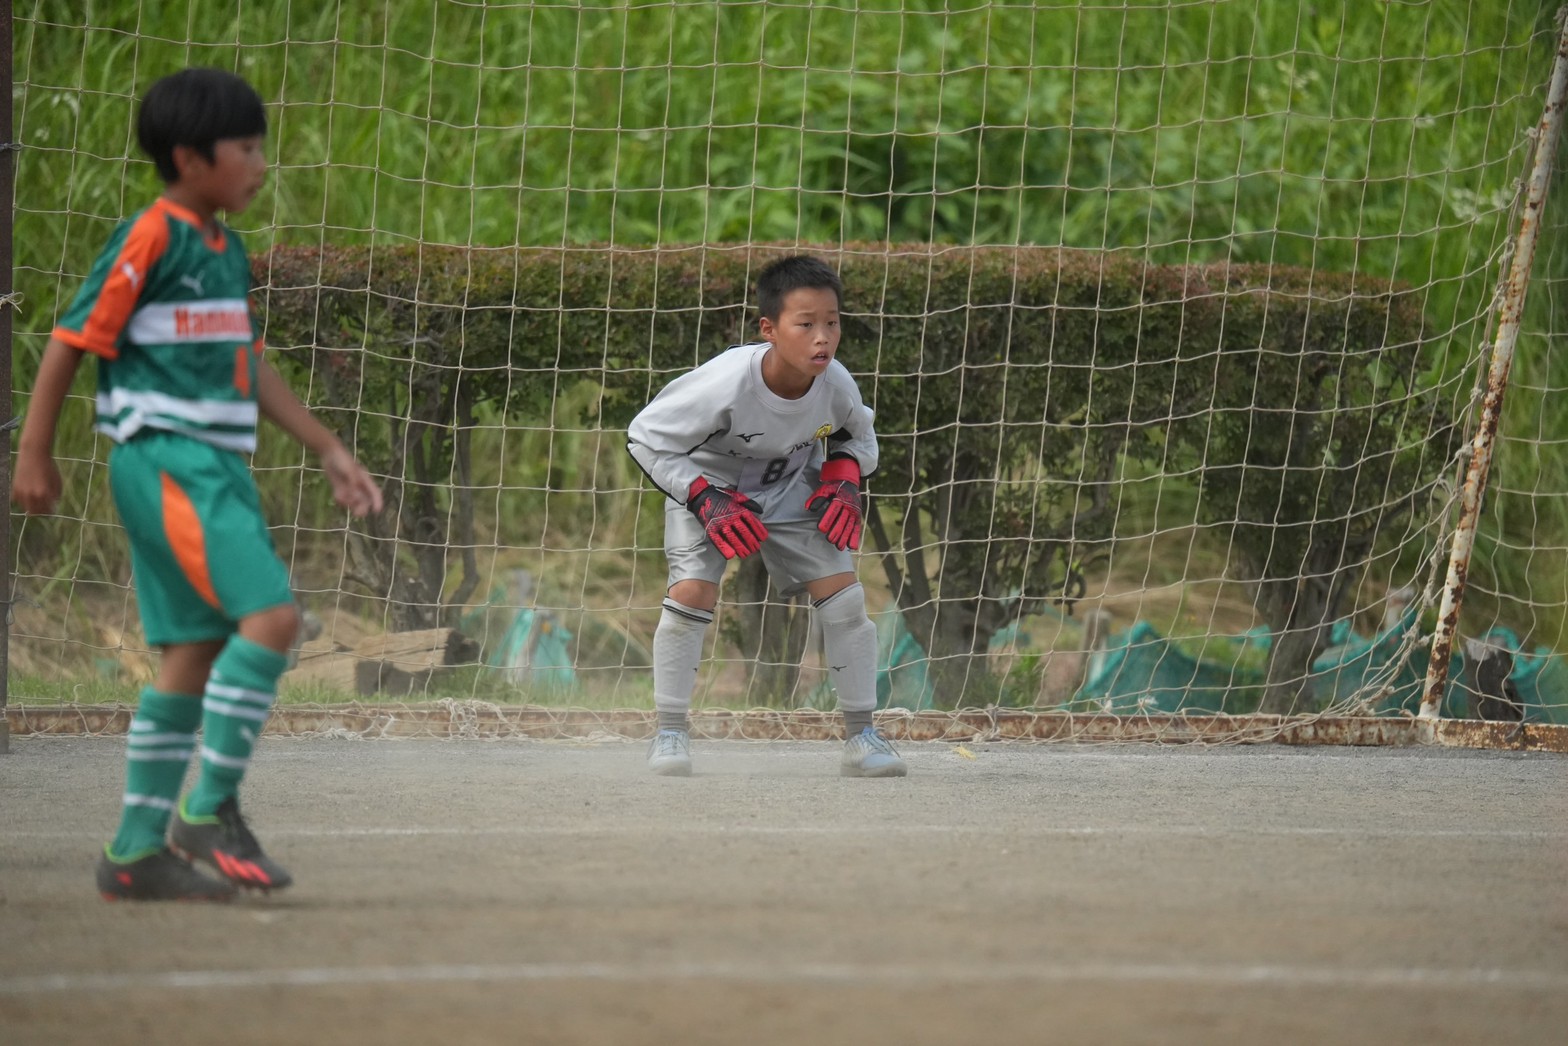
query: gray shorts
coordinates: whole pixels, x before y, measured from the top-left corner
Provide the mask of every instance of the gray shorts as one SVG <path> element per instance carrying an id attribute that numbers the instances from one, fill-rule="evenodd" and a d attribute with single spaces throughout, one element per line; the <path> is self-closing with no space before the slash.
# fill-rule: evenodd
<path id="1" fill-rule="evenodd" d="M 816 516 L 805 517 L 789 512 L 789 518 L 763 519 L 769 536 L 761 545 L 760 555 L 769 574 L 785 596 L 802 591 L 806 583 L 855 569 L 851 552 L 837 548 L 818 530 Z M 685 506 L 666 500 L 665 533 L 665 551 L 668 563 L 668 587 L 685 580 L 704 580 L 716 585 L 721 582 L 728 562 L 707 537 L 701 525 Z"/>

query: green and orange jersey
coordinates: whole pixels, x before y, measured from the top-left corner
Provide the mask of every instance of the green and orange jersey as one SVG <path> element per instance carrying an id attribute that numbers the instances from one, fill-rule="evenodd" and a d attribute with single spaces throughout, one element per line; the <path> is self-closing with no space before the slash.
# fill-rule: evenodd
<path id="1" fill-rule="evenodd" d="M 117 227 L 73 302 L 52 333 L 64 343 L 99 357 L 96 428 L 122 444 L 144 428 L 178 432 L 228 450 L 248 452 L 255 449 L 258 411 L 254 380 L 261 347 L 258 325 L 250 307 L 251 273 L 244 245 L 233 231 L 220 224 L 208 235 L 193 212 L 161 198 Z"/>

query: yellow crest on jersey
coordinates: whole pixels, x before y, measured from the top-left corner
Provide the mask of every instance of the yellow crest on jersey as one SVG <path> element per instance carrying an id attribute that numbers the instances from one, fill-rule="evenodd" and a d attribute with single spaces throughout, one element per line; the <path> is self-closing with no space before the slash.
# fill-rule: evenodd
<path id="1" fill-rule="evenodd" d="M 833 430 L 831 424 L 822 424 L 816 431 L 814 438 L 820 440 L 824 440 L 830 435 Z"/>

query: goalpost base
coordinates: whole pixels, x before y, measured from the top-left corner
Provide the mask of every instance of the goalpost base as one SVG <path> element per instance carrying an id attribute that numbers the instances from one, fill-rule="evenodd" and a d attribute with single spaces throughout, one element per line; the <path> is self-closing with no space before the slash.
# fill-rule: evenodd
<path id="1" fill-rule="evenodd" d="M 1019 709 L 968 709 L 949 712 L 881 712 L 877 725 L 893 740 L 983 743 L 997 741 L 1186 744 L 1261 744 L 1393 747 L 1419 746 L 1568 753 L 1568 725 L 1469 720 L 1343 716 L 1213 715 L 1126 716 Z M 652 735 L 654 713 L 637 709 L 595 710 L 448 700 L 421 704 L 361 704 L 275 707 L 265 732 L 294 737 L 485 739 L 516 738 L 587 741 L 636 741 Z M 709 710 L 692 712 L 692 736 L 705 739 L 764 741 L 816 741 L 840 739 L 843 727 L 838 713 L 813 710 Z M 18 736 L 112 736 L 127 732 L 133 708 L 125 705 L 10 706 L 6 726 Z"/>

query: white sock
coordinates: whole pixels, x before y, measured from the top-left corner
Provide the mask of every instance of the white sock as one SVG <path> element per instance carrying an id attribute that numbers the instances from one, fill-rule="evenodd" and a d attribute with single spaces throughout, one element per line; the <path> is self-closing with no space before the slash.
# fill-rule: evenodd
<path id="1" fill-rule="evenodd" d="M 858 583 L 854 583 L 813 606 L 821 626 L 830 682 L 837 694 L 839 708 L 846 713 L 870 713 L 876 706 L 877 632 L 866 612 L 863 587 Z"/>
<path id="2" fill-rule="evenodd" d="M 687 721 L 692 695 L 702 656 L 706 631 L 713 618 L 712 612 L 689 607 L 667 598 L 663 602 L 663 611 L 653 639 L 654 681 L 654 699 L 661 729 L 667 723 Z"/>

